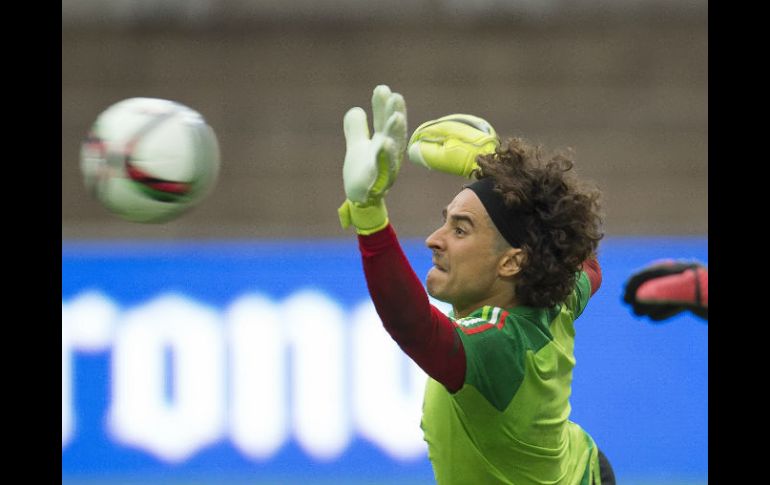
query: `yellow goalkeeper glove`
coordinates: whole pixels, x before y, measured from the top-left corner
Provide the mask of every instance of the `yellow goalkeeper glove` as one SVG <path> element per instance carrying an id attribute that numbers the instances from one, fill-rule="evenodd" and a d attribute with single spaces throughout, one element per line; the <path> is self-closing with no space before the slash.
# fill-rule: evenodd
<path id="1" fill-rule="evenodd" d="M 343 228 L 353 225 L 358 234 L 368 235 L 387 227 L 388 220 L 384 197 L 394 182 L 400 169 L 406 147 L 407 133 L 406 106 L 403 98 L 400 94 L 391 92 L 387 85 L 379 85 L 374 89 L 372 97 L 372 113 L 374 133 L 370 138 L 366 112 L 360 107 L 351 108 L 345 115 L 343 120 L 346 143 L 346 153 L 343 168 L 343 178 L 346 200 L 337 211 Z"/>
<path id="2" fill-rule="evenodd" d="M 500 143 L 496 132 L 490 123 L 483 119 L 472 115 L 464 114 L 452 114 L 421 124 L 413 133 L 408 143 L 408 154 L 411 161 L 424 166 L 430 169 L 470 178 L 474 169 L 478 168 L 476 160 L 479 155 L 493 153 Z"/>

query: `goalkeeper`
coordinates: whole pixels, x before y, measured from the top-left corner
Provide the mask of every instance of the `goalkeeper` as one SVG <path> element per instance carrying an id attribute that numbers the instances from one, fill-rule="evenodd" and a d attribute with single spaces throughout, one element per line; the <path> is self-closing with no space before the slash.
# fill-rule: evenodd
<path id="1" fill-rule="evenodd" d="M 604 485 L 616 483 L 611 466 L 590 435 L 569 419 L 575 331 L 574 324 L 601 283 L 601 271 L 595 255 L 601 237 L 598 190 L 584 188 L 571 174 L 572 161 L 561 155 L 542 160 L 538 150 L 517 137 L 501 143 L 493 127 L 481 118 L 458 113 L 420 125 L 407 143 L 406 107 L 402 96 L 383 85 L 375 87 L 372 98 L 373 133 L 370 137 L 366 114 L 360 107 L 349 109 L 344 118 L 346 149 L 343 172 L 346 199 L 338 211 L 343 227 L 355 227 L 369 292 L 384 326 L 403 351 L 428 374 L 421 424 L 437 484 L 567 484 Z M 415 164 L 471 179 L 443 210 L 444 223 L 425 240 L 434 262 L 426 277 L 427 293 L 453 307 L 448 317 L 429 303 L 428 295 L 405 257 L 389 219 L 384 198 L 397 177 L 405 151 Z"/>

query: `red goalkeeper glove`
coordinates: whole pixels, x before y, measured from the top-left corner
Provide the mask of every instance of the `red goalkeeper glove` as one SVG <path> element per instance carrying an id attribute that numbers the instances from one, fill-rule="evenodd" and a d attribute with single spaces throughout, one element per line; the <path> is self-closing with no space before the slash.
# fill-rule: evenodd
<path id="1" fill-rule="evenodd" d="M 657 322 L 665 320 L 687 310 L 708 321 L 708 268 L 696 262 L 670 261 L 663 261 L 654 263 L 633 274 L 626 282 L 624 297 L 624 302 L 630 305 L 635 315 L 648 317 L 652 320 Z"/>

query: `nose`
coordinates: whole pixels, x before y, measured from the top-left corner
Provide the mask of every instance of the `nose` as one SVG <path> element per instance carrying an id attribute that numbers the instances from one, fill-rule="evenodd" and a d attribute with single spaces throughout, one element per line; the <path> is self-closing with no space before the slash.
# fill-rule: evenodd
<path id="1" fill-rule="evenodd" d="M 432 250 L 440 250 L 444 248 L 444 240 L 442 236 L 441 237 L 441 232 L 442 228 L 440 227 L 434 231 L 431 235 L 429 235 L 425 241 L 427 247 Z"/>

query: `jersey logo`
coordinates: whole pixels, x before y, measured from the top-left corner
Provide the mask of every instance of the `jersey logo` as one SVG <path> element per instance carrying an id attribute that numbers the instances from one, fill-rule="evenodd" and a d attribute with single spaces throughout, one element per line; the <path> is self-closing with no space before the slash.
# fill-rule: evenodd
<path id="1" fill-rule="evenodd" d="M 466 334 L 473 334 L 485 331 L 494 328 L 501 329 L 508 315 L 508 312 L 498 307 L 494 307 L 484 306 L 480 317 L 467 317 L 454 321 L 455 326 Z"/>

